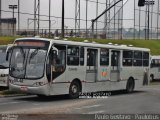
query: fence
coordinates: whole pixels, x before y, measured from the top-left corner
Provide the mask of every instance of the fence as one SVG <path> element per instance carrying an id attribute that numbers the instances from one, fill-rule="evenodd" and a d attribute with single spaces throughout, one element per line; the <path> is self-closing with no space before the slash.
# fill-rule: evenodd
<path id="1" fill-rule="evenodd" d="M 65 37 L 75 36 L 80 37 L 90 38 L 95 37 L 95 38 L 116 39 L 160 39 L 159 31 L 160 33 L 159 12 L 160 5 L 159 0 L 156 0 L 154 5 L 147 5 L 143 7 L 138 7 L 138 0 L 123 0 L 119 2 L 116 0 L 65 0 Z M 61 1 L 57 0 L 52 1 L 51 6 L 51 25 L 49 28 L 49 20 L 48 9 L 45 5 L 49 0 L 28 0 L 26 1 L 20 1 L 20 10 L 15 10 L 15 16 L 17 19 L 17 27 L 16 27 L 18 35 L 29 35 L 31 36 L 39 34 L 44 37 L 51 35 L 51 37 L 56 36 L 61 36 Z M 7 8 L 11 1 L 9 0 L 5 0 L 5 2 L 2 2 L 2 8 L 1 13 L 3 18 L 12 16 L 13 12 Z M 98 17 L 104 10 L 108 9 L 101 17 L 94 21 L 94 26 L 92 26 L 92 20 Z M 17 0 L 13 0 L 13 4 L 17 4 Z M 113 4 L 113 8 L 109 9 Z M 30 6 L 30 10 L 29 8 L 24 6 Z M 35 1 L 37 2 L 35 6 Z M 117 3 L 115 6 L 116 1 Z M 154 0 L 149 0 L 152 1 Z"/>

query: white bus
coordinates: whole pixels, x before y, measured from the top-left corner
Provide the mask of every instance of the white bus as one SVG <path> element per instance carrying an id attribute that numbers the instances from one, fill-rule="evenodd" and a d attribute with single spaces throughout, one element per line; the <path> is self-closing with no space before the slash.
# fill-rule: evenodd
<path id="1" fill-rule="evenodd" d="M 150 77 L 151 81 L 155 80 L 156 79 L 160 79 L 160 56 L 151 56 L 151 63 L 150 67 L 151 65 L 150 72 Z"/>
<path id="2" fill-rule="evenodd" d="M 72 98 L 78 98 L 80 93 L 88 93 L 92 92 L 103 91 L 120 90 L 125 89 L 130 92 L 137 88 L 148 84 L 149 71 L 150 65 L 149 66 L 150 60 L 150 49 L 132 47 L 128 47 L 124 45 L 113 45 L 92 43 L 78 42 L 58 40 L 53 40 L 41 38 L 22 38 L 18 39 L 14 42 L 14 46 L 11 51 L 10 67 L 9 72 L 9 86 L 10 90 L 14 91 L 18 91 L 40 95 L 46 95 L 44 96 L 67 94 Z"/>
<path id="3" fill-rule="evenodd" d="M 6 52 L 8 48 L 8 46 L 6 45 L 0 45 L 0 86 L 7 87 L 8 87 L 8 80 L 9 68 L 9 64 L 7 60 L 6 62 Z"/>

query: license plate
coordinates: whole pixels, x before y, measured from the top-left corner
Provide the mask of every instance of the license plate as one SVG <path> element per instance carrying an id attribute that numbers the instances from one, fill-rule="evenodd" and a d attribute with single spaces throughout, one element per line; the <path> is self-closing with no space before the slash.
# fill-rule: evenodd
<path id="1" fill-rule="evenodd" d="M 24 86 L 22 88 L 21 86 L 21 91 L 28 91 L 28 87 Z"/>

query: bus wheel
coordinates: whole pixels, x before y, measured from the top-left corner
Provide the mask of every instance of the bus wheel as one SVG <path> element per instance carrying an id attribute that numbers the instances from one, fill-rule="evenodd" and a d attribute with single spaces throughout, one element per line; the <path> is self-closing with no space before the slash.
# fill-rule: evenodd
<path id="1" fill-rule="evenodd" d="M 79 98 L 80 88 L 80 86 L 78 82 L 74 81 L 73 81 L 70 86 L 69 91 L 69 97 L 73 99 Z"/>
<path id="2" fill-rule="evenodd" d="M 42 98 L 46 98 L 48 96 L 38 94 L 37 97 Z"/>
<path id="3" fill-rule="evenodd" d="M 126 89 L 127 93 L 132 93 L 134 90 L 135 84 L 134 79 L 130 78 L 127 82 L 127 84 Z"/>

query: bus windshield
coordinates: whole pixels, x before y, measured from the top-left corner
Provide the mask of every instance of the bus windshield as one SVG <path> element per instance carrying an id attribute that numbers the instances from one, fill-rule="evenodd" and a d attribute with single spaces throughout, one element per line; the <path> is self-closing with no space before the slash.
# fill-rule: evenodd
<path id="1" fill-rule="evenodd" d="M 9 64 L 6 60 L 6 52 L 7 46 L 3 47 L 0 47 L 0 69 L 4 69 L 8 68 Z"/>
<path id="2" fill-rule="evenodd" d="M 12 76 L 16 78 L 23 79 L 38 79 L 42 77 L 43 77 L 44 73 L 45 63 L 45 59 L 47 54 L 47 50 L 40 48 L 21 47 L 15 47 L 12 52 L 12 54 L 10 64 L 10 72 L 11 76 Z"/>

